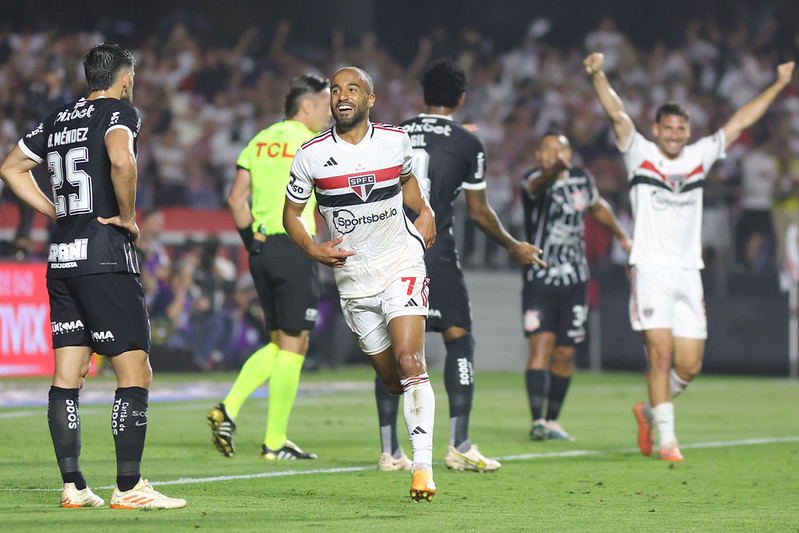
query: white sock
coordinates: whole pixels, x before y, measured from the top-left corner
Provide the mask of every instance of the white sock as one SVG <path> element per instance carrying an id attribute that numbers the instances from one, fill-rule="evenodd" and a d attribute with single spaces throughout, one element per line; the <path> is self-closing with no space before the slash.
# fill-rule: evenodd
<path id="1" fill-rule="evenodd" d="M 671 369 L 669 376 L 669 382 L 672 396 L 672 400 L 687 387 L 690 382 L 683 379 L 676 373 L 674 369 Z"/>
<path id="2" fill-rule="evenodd" d="M 672 402 L 664 402 L 653 407 L 652 412 L 654 416 L 654 420 L 658 430 L 659 439 L 661 447 L 672 442 L 676 441 L 674 425 L 675 420 L 674 415 L 674 407 Z"/>
<path id="3" fill-rule="evenodd" d="M 434 424 L 435 396 L 427 373 L 400 381 L 404 391 L 403 398 L 403 410 L 412 448 L 413 464 L 412 470 L 424 469 L 432 471 L 433 430 Z"/>

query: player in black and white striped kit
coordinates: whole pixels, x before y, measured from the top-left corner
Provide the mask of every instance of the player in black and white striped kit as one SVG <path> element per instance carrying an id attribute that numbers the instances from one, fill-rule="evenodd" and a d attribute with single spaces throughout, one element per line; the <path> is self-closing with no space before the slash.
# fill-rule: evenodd
<path id="1" fill-rule="evenodd" d="M 48 257 L 47 286 L 50 302 L 55 368 L 48 404 L 49 427 L 64 485 L 61 507 L 79 508 L 101 506 L 105 502 L 88 487 L 79 464 L 81 441 L 78 395 L 87 375 L 93 351 L 108 356 L 118 382 L 111 421 L 116 451 L 117 477 L 110 504 L 113 508 L 182 508 L 187 501 L 168 497 L 154 490 L 141 476 L 140 467 L 148 421 L 148 389 L 153 376 L 148 357 L 150 346 L 150 325 L 134 245 L 139 236 L 135 207 L 136 185 L 136 143 L 141 123 L 137 109 L 132 105 L 135 59 L 130 52 L 110 42 L 92 47 L 83 60 L 89 95 L 54 111 L 42 124 L 22 138 L 0 168 L 0 175 L 21 199 L 55 223 Z M 37 186 L 29 171 L 44 161 L 49 166 L 54 202 L 50 201 Z"/>
<path id="2" fill-rule="evenodd" d="M 507 249 L 513 258 L 521 264 L 531 264 L 540 251 L 534 245 L 516 240 L 507 232 L 486 200 L 485 151 L 478 137 L 453 120 L 453 115 L 464 102 L 466 79 L 463 69 L 449 59 L 432 63 L 421 79 L 427 111 L 401 124 L 410 137 L 413 148 L 413 168 L 436 214 L 437 240 L 425 253 L 425 262 L 430 283 L 430 305 L 426 329 L 441 332 L 446 348 L 444 379 L 449 401 L 450 437 L 445 463 L 450 468 L 475 471 L 491 471 L 500 468 L 500 462 L 485 457 L 469 439 L 469 421 L 474 389 L 473 363 L 475 350 L 469 297 L 460 266 L 453 233 L 453 203 L 462 188 L 465 192 L 469 216 L 486 235 Z M 409 467 L 410 463 L 399 446 L 396 431 L 398 397 L 390 395 L 379 381 L 375 384 L 381 434 L 382 452 L 378 465 L 379 470 L 397 470 Z"/>
<path id="3" fill-rule="evenodd" d="M 522 309 L 524 334 L 528 337 L 529 357 L 526 372 L 526 385 L 533 421 L 530 437 L 534 440 L 554 439 L 575 440 L 559 424 L 558 417 L 568 389 L 572 373 L 575 345 L 584 339 L 587 314 L 587 285 L 589 273 L 584 240 L 584 215 L 590 213 L 617 236 L 626 250 L 630 249 L 630 241 L 607 202 L 598 195 L 592 176 L 584 168 L 570 165 L 571 149 L 568 139 L 559 131 L 548 131 L 542 136 L 535 156 L 542 166 L 525 174 L 523 201 L 527 239 L 542 248 L 542 258 L 547 264 L 546 270 L 534 263 L 523 271 Z M 548 410 L 544 417 L 544 403 Z"/>

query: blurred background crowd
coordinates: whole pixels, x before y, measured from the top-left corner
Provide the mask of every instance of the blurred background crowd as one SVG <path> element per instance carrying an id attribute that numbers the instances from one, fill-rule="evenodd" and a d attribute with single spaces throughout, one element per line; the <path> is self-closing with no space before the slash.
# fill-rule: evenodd
<path id="1" fill-rule="evenodd" d="M 81 10 L 71 4 L 2 2 L 0 22 L 0 159 L 56 106 L 86 94 L 81 61 L 88 48 L 104 40 L 113 40 L 132 50 L 137 59 L 134 102 L 143 114 L 138 160 L 144 283 L 150 299 L 155 342 L 191 350 L 202 368 L 237 367 L 262 339 L 255 294 L 235 242 L 207 239 L 163 240 L 165 210 L 181 205 L 202 218 L 202 210 L 223 210 L 239 152 L 260 129 L 282 119 L 283 92 L 290 77 L 310 71 L 329 78 L 341 65 L 359 65 L 374 77 L 377 97 L 372 120 L 396 124 L 424 110 L 418 78 L 429 61 L 450 55 L 464 66 L 469 76 L 466 102 L 457 119 L 474 125 L 487 150 L 488 200 L 514 235 L 523 236 L 520 180 L 533 165 L 533 149 L 540 135 L 552 126 L 564 130 L 572 141 L 576 160 L 592 172 L 600 190 L 628 224 L 627 180 L 609 125 L 581 64 L 590 51 L 604 52 L 606 70 L 640 132 L 649 135 L 655 109 L 666 100 L 678 100 L 689 107 L 694 140 L 719 128 L 736 110 L 774 81 L 776 64 L 799 57 L 799 5 L 790 1 L 770 1 L 610 3 L 567 1 L 553 5 L 463 1 L 388 3 L 365 0 L 344 0 L 338 3 L 297 2 L 292 6 L 231 0 L 212 7 L 203 2 L 155 2 L 146 0 L 123 7 L 107 5 Z M 731 274 L 745 272 L 778 279 L 788 222 L 799 221 L 799 81 L 795 78 L 765 117 L 728 150 L 727 158 L 709 172 L 705 193 L 704 247 L 706 264 L 722 284 Z M 456 223 L 462 260 L 466 268 L 513 268 L 506 255 L 461 217 Z M 45 243 L 32 238 L 33 213 L 21 208 L 19 221 L 0 248 L 7 260 L 41 260 Z M 593 265 L 623 265 L 626 259 L 610 237 L 589 222 L 587 239 Z M 0 196 L 0 211 L 17 201 L 7 189 Z M 45 168 L 35 174 L 45 191 L 50 188 Z M 334 291 L 322 305 L 334 316 Z"/>

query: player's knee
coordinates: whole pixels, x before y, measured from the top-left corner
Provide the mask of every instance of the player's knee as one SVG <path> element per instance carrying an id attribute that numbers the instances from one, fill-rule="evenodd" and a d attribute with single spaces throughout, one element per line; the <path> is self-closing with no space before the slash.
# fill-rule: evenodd
<path id="1" fill-rule="evenodd" d="M 559 346 L 554 351 L 552 359 L 552 369 L 571 369 L 573 359 L 575 351 L 574 347 L 568 346 Z"/>
<path id="2" fill-rule="evenodd" d="M 389 382 L 381 380 L 383 384 L 390 393 L 394 395 L 401 395 L 404 391 L 402 386 L 399 380 Z"/>
<path id="3" fill-rule="evenodd" d="M 426 371 L 425 364 L 424 355 L 416 352 L 401 352 L 396 354 L 396 356 L 400 378 L 405 378 L 422 374 Z"/>
<path id="4" fill-rule="evenodd" d="M 698 361 L 698 362 L 690 364 L 685 364 L 679 365 L 675 364 L 673 370 L 676 375 L 682 380 L 686 382 L 691 382 L 701 371 L 702 365 L 702 361 Z"/>

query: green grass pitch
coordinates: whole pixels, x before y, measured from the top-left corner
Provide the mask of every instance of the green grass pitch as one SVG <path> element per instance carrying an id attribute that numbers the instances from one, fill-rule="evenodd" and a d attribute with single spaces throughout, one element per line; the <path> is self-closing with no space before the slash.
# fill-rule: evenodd
<path id="1" fill-rule="evenodd" d="M 441 372 L 431 375 L 437 398 L 434 464 L 438 493 L 431 503 L 414 503 L 407 497 L 411 479 L 407 472 L 378 472 L 379 437 L 370 368 L 305 373 L 290 424 L 289 437 L 307 451 L 318 453 L 319 460 L 268 463 L 258 457 L 265 427 L 267 398 L 261 390 L 244 406 L 237 421 L 236 458 L 224 458 L 212 447 L 204 413 L 225 394 L 234 374 L 194 375 L 157 374 L 151 392 L 148 437 L 142 472 L 161 492 L 189 500 L 186 509 L 169 511 L 132 511 L 108 509 L 62 509 L 58 506 L 61 483 L 46 423 L 46 379 L 0 380 L 0 405 L 18 405 L 20 399 L 38 399 L 39 404 L 0 408 L 0 523 L 3 531 L 230 531 L 799 531 L 799 383 L 780 378 L 702 376 L 674 403 L 684 462 L 673 464 L 641 456 L 636 447 L 636 428 L 631 408 L 645 393 L 644 376 L 624 373 L 576 373 L 560 421 L 577 438 L 577 442 L 529 441 L 530 417 L 522 373 L 478 373 L 470 436 L 485 455 L 502 460 L 500 472 L 483 474 L 448 471 L 443 463 L 449 432 L 448 408 Z M 109 424 L 113 382 L 108 376 L 89 378 L 82 394 L 82 468 L 93 490 L 108 501 L 116 472 Z M 404 423 L 400 419 L 401 442 L 410 455 Z"/>

